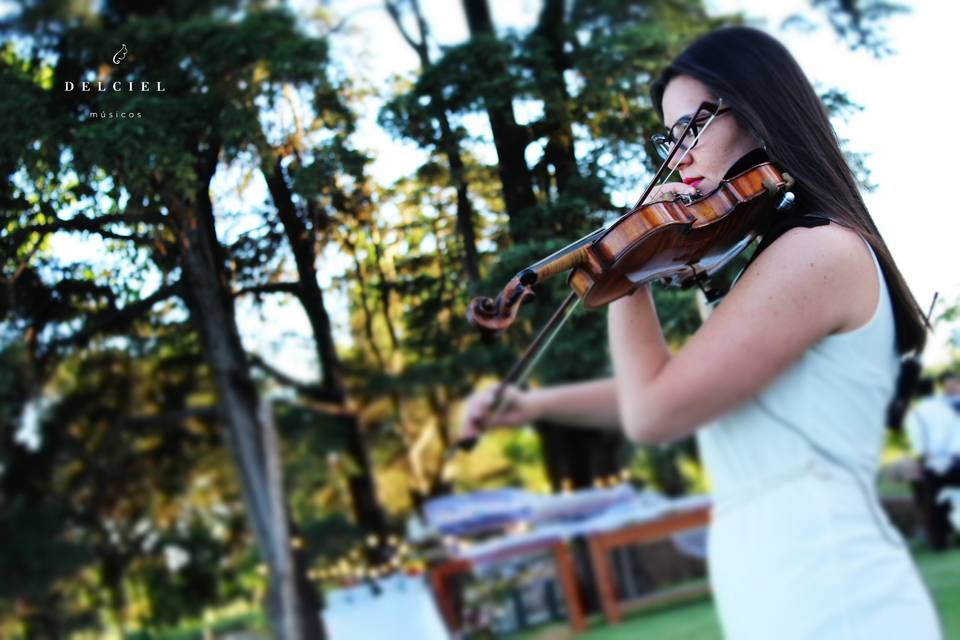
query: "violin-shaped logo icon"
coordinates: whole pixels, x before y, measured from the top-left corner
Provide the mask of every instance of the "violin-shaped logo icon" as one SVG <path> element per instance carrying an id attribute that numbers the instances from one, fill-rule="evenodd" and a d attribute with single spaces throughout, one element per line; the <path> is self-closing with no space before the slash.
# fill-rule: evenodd
<path id="1" fill-rule="evenodd" d="M 114 64 L 118 64 L 126 57 L 127 53 L 127 49 L 125 43 L 122 43 L 120 50 L 115 53 L 112 59 Z"/>

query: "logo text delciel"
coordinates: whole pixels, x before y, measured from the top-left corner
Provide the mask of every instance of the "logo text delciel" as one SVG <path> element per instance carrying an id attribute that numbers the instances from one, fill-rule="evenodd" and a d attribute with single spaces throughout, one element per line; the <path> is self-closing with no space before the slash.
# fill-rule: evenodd
<path id="1" fill-rule="evenodd" d="M 161 81 L 151 82 L 144 81 L 140 82 L 129 81 L 125 82 L 121 81 L 108 82 L 98 81 L 82 81 L 78 82 L 68 81 L 64 81 L 64 91 L 70 92 L 76 90 L 83 92 L 106 92 L 110 91 L 117 92 L 125 91 L 148 92 L 165 92 Z"/>

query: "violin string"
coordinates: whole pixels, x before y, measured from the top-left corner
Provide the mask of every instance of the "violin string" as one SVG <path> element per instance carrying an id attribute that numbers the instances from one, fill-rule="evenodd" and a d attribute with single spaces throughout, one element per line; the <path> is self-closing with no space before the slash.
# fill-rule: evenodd
<path id="1" fill-rule="evenodd" d="M 593 241 L 596 237 L 601 236 L 605 228 L 595 230 L 558 250 L 528 267 L 529 270 L 536 271 L 543 265 L 547 265 L 561 257 L 586 245 Z"/>

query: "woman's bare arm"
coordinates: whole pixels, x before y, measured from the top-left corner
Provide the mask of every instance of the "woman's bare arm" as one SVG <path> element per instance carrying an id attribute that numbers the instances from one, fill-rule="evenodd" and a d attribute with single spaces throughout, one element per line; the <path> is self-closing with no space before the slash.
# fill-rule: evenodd
<path id="1" fill-rule="evenodd" d="M 692 338 L 673 356 L 666 347 L 649 292 L 645 289 L 610 305 L 610 337 L 620 410 L 627 435 L 640 442 L 659 443 L 677 440 L 755 396 L 820 340 L 831 334 L 846 332 L 867 323 L 877 307 L 880 284 L 868 248 L 856 233 L 835 224 L 821 227 L 788 231 L 762 254 Z"/>
<path id="2" fill-rule="evenodd" d="M 615 380 L 612 377 L 583 382 L 559 385 L 530 390 L 526 394 L 536 414 L 536 418 L 559 423 L 609 430 L 621 430 L 621 423 L 616 393 Z"/>
<path id="3" fill-rule="evenodd" d="M 876 307 L 880 288 L 868 249 L 855 232 L 834 225 L 789 231 L 758 258 L 727 297 L 683 348 L 673 355 L 664 338 L 649 287 L 642 287 L 633 295 L 614 302 L 609 309 L 609 339 L 616 377 L 525 391 L 510 389 L 507 406 L 494 420 L 488 419 L 492 389 L 476 394 L 469 400 L 467 433 L 478 433 L 488 426 L 525 424 L 538 419 L 601 429 L 622 429 L 630 439 L 647 443 L 663 443 L 681 438 L 757 394 L 824 336 L 853 329 L 868 321 Z"/>

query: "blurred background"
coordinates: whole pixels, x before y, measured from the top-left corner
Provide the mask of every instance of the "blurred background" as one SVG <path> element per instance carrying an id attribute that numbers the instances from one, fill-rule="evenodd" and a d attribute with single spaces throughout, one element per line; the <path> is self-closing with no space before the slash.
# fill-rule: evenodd
<path id="1" fill-rule="evenodd" d="M 933 326 L 922 367 L 931 378 L 960 370 L 960 278 L 955 259 L 960 227 L 950 195 L 954 180 L 951 65 L 960 55 L 952 28 L 960 13 L 952 3 L 818 0 L 771 3 L 728 0 L 441 0 L 241 1 L 237 0 L 0 2 L 0 195 L 2 276 L 0 342 L 0 637 L 22 638 L 370 637 L 345 610 L 376 616 L 395 588 L 417 594 L 431 632 L 394 627 L 381 637 L 566 637 L 572 613 L 559 596 L 560 571 L 535 556 L 499 571 L 493 559 L 438 597 L 437 569 L 464 555 L 474 532 L 493 545 L 531 530 L 528 510 L 494 527 L 457 529 L 448 523 L 479 508 L 466 498 L 485 497 L 498 517 L 518 503 L 540 510 L 550 496 L 596 506 L 618 491 L 672 502 L 710 493 L 692 440 L 655 448 L 544 423 L 488 435 L 474 451 L 447 458 L 466 393 L 498 380 L 567 291 L 559 278 L 543 287 L 515 329 L 487 341 L 465 321 L 470 298 L 497 293 L 515 272 L 626 212 L 657 168 L 649 137 L 661 128 L 647 96 L 652 77 L 694 37 L 725 24 L 750 24 L 767 30 L 790 47 L 823 97 L 879 227 Z M 931 552 L 915 475 L 902 467 L 918 454 L 901 430 L 891 429 L 881 487 L 955 633 L 960 634 L 960 554 Z M 532 375 L 535 386 L 609 374 L 604 312 L 577 311 Z M 618 624 L 591 618 L 596 638 L 657 628 L 656 637 L 720 637 L 709 596 L 700 590 L 687 611 L 653 609 Z M 653 565 L 687 566 L 676 546 L 622 553 L 616 571 L 620 599 L 648 595 L 678 581 L 703 580 L 702 563 L 674 575 Z M 669 342 L 678 347 L 700 326 L 699 293 L 657 288 L 658 307 Z M 585 546 L 572 543 L 577 588 L 588 616 L 604 609 Z"/>

